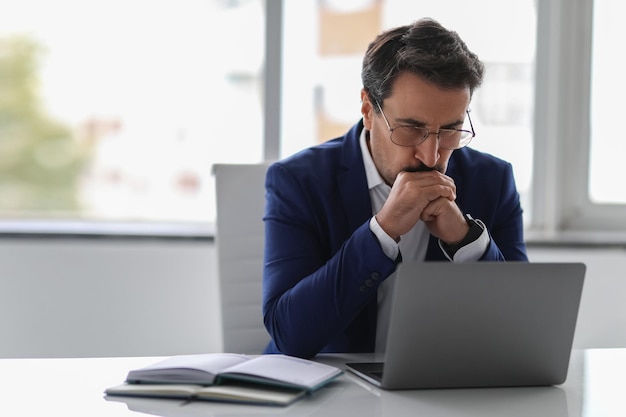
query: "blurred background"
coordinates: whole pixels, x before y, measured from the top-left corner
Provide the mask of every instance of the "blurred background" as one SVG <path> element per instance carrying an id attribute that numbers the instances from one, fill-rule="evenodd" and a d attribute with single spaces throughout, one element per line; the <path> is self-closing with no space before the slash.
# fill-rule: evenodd
<path id="1" fill-rule="evenodd" d="M 341 135 L 360 118 L 360 64 L 367 45 L 379 31 L 429 16 L 456 31 L 487 65 L 486 78 L 470 104 L 476 135 L 471 146 L 512 162 L 522 201 L 529 253 L 533 261 L 581 261 L 589 265 L 576 342 L 577 347 L 626 346 L 626 309 L 622 298 L 626 290 L 626 189 L 620 167 L 626 147 L 621 128 L 621 97 L 626 96 L 620 52 L 626 29 L 622 22 L 626 3 L 609 0 L 437 0 L 0 0 L 0 271 L 0 357 L 126 355 L 163 355 L 221 350 L 220 278 L 218 272 L 214 164 L 271 161 Z"/>
<path id="2" fill-rule="evenodd" d="M 254 163 L 268 158 L 267 148 L 276 149 L 271 158 L 281 158 L 303 148 L 341 135 L 359 119 L 360 63 L 367 45 L 379 31 L 429 15 L 458 32 L 487 65 L 486 80 L 474 97 L 471 108 L 477 135 L 471 146 L 513 162 L 529 228 L 533 223 L 534 204 L 550 204 L 531 189 L 538 164 L 575 164 L 584 181 L 572 180 L 571 186 L 590 206 L 626 204 L 626 191 L 613 173 L 625 146 L 616 133 L 617 110 L 613 104 L 619 67 L 613 64 L 620 25 L 613 22 L 625 6 L 608 0 L 589 1 L 588 32 L 589 60 L 577 65 L 594 69 L 579 87 L 587 92 L 587 126 L 563 137 L 546 137 L 537 130 L 536 103 L 541 85 L 551 89 L 566 88 L 558 74 L 538 73 L 537 34 L 550 35 L 537 21 L 553 12 L 539 0 L 416 1 L 386 0 L 287 0 L 268 8 L 264 0 L 105 1 L 91 0 L 0 0 L 0 227 L 13 232 L 44 231 L 117 233 L 144 225 L 142 233 L 183 233 L 210 236 L 215 217 L 214 184 L 210 166 L 221 162 Z M 550 156 L 543 148 L 547 139 L 561 146 L 585 148 L 588 157 L 583 161 L 534 160 L 535 152 Z M 556 121 L 555 134 L 568 131 L 559 114 L 546 115 Z M 280 83 L 267 84 L 267 70 L 278 72 Z M 280 98 L 272 104 L 264 93 L 269 87 Z M 267 122 L 277 124 L 273 138 L 266 137 Z M 576 38 L 562 40 L 570 48 L 580 48 L 580 42 Z M 267 46 L 267 32 L 281 40 Z M 265 65 L 268 52 L 281 60 Z M 272 120 L 264 118 L 268 111 L 280 112 Z M 267 27 L 266 22 L 279 22 L 280 27 Z M 564 4 L 561 19 L 566 19 L 568 7 Z M 559 178 L 559 186 L 569 179 Z"/>

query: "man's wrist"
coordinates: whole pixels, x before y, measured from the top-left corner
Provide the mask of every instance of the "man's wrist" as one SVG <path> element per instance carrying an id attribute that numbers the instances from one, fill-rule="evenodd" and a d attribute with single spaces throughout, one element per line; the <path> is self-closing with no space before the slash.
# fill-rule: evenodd
<path id="1" fill-rule="evenodd" d="M 369 227 L 372 232 L 376 237 L 380 244 L 384 252 L 390 259 L 394 260 L 398 260 L 399 249 L 398 242 L 387 234 L 382 228 L 379 224 L 375 216 L 370 219 Z"/>
<path id="2" fill-rule="evenodd" d="M 440 244 L 443 250 L 448 254 L 450 258 L 453 258 L 456 252 L 461 248 L 477 240 L 483 233 L 485 229 L 484 224 L 474 219 L 468 214 L 463 214 L 469 227 L 469 230 L 461 241 L 455 244 L 448 244 L 440 240 Z"/>

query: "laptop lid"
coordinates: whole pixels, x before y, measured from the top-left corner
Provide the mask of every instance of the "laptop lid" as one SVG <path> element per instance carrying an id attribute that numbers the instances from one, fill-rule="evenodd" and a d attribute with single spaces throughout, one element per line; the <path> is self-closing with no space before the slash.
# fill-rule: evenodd
<path id="1" fill-rule="evenodd" d="M 367 369 L 357 369 L 359 365 L 349 364 L 348 369 L 383 388 L 392 389 L 486 387 L 554 385 L 564 383 L 567 373 L 586 267 L 580 263 L 483 262 L 462 264 L 432 262 L 418 263 L 403 262 L 397 268 L 384 365 L 366 364 Z"/>

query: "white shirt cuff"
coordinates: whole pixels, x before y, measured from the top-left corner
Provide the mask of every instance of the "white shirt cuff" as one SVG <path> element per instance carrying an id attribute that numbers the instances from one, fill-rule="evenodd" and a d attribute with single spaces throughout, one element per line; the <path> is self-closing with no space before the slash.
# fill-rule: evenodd
<path id="1" fill-rule="evenodd" d="M 440 240 L 439 243 L 440 247 L 447 258 L 455 263 L 473 262 L 477 261 L 482 257 L 490 242 L 490 237 L 486 227 L 482 221 L 475 219 L 483 227 L 483 231 L 477 239 L 470 243 L 458 249 L 452 259 L 443 247 Z"/>
<path id="2" fill-rule="evenodd" d="M 399 246 L 397 242 L 386 233 L 378 223 L 375 216 L 373 216 L 370 221 L 369 226 L 370 229 L 374 234 L 377 238 L 386 256 L 395 261 L 397 259 L 399 252 Z"/>

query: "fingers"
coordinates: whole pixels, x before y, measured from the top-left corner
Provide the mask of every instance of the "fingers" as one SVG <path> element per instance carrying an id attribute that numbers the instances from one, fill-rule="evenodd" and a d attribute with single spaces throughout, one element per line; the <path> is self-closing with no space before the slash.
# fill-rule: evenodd
<path id="1" fill-rule="evenodd" d="M 421 214 L 420 219 L 425 222 L 432 221 L 437 218 L 445 214 L 449 211 L 456 208 L 456 204 L 451 202 L 448 198 L 441 197 L 431 201 L 422 211 Z"/>
<path id="2" fill-rule="evenodd" d="M 445 205 L 431 203 L 441 200 L 453 205 L 456 198 L 456 187 L 452 179 L 438 172 L 432 172 L 401 172 L 396 178 L 389 196 L 382 209 L 377 213 L 376 217 L 379 224 L 388 235 L 395 239 L 406 233 L 421 219 L 425 221 L 431 221 L 443 212 Z"/>
<path id="3" fill-rule="evenodd" d="M 468 227 L 465 218 L 456 203 L 444 198 L 440 198 L 433 201 L 425 207 L 421 214 L 420 218 L 425 224 L 431 234 L 445 242 L 452 243 L 460 241 L 464 237 L 467 232 Z"/>
<path id="4" fill-rule="evenodd" d="M 375 215 L 379 224 L 387 234 L 397 241 L 399 237 L 410 231 L 419 220 L 423 221 L 431 234 L 445 242 L 455 242 L 462 239 L 468 228 L 467 223 L 460 209 L 456 203 L 456 186 L 451 178 L 437 171 L 429 172 L 402 172 L 397 176 L 387 200 L 380 211 Z"/>
<path id="5" fill-rule="evenodd" d="M 453 180 L 449 177 L 436 171 L 428 172 L 402 172 L 398 174 L 392 190 L 394 189 L 408 199 L 419 199 L 424 200 L 426 204 L 432 201 L 442 197 L 446 198 L 451 201 L 456 200 L 456 186 Z"/>

